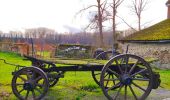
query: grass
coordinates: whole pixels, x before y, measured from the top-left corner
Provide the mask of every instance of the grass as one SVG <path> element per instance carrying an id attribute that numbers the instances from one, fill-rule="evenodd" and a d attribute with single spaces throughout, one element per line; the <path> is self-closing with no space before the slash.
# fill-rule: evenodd
<path id="1" fill-rule="evenodd" d="M 0 75 L 1 73 L 0 78 L 0 82 L 3 84 L 9 84 L 12 76 L 11 74 L 12 70 L 13 72 L 15 68 L 14 66 L 4 64 L 3 61 L 0 61 Z M 26 66 L 29 66 L 30 64 L 31 63 L 27 61 L 23 61 L 22 58 L 22 56 L 21 58 L 18 54 L 5 52 L 1 53 L 3 52 L 0 52 L 0 59 L 4 59 L 8 62 L 10 62 L 14 64 L 18 64 Z"/>
<path id="2" fill-rule="evenodd" d="M 36 55 L 37 55 L 41 56 L 40 55 L 44 57 L 42 58 L 49 58 L 50 56 L 50 52 L 46 51 L 40 52 L 42 51 L 38 51 L 37 50 Z"/>
<path id="3" fill-rule="evenodd" d="M 91 72 L 66 72 L 64 78 L 60 78 L 58 83 L 57 84 L 57 85 L 52 88 L 50 88 L 46 97 L 45 98 L 45 99 L 50 100 L 83 100 L 106 100 L 106 99 L 102 92 L 100 88 L 94 81 L 91 76 Z M 1 60 L 0 62 L 0 100 L 2 99 L 5 100 L 5 99 L 16 100 L 16 97 L 13 95 L 11 87 L 11 81 L 12 77 L 11 73 L 15 68 L 15 67 L 4 64 Z M 23 58 L 16 54 L 12 53 L 4 52 L 0 52 L 0 59 L 4 59 L 8 61 L 9 62 L 24 65 L 29 66 L 31 63 L 28 61 L 24 61 L 22 60 Z M 156 71 L 158 71 L 160 73 L 162 82 L 161 81 L 161 86 L 167 89 L 170 89 L 170 77 L 169 79 L 170 74 L 170 70 L 160 70 L 156 69 Z"/>
<path id="4" fill-rule="evenodd" d="M 68 72 L 66 73 L 65 74 L 65 78 L 60 78 L 60 80 L 57 84 L 57 85 L 50 89 L 48 93 L 46 98 L 49 100 L 54 100 L 73 99 L 71 100 L 75 99 L 79 100 L 87 96 L 88 97 L 97 98 L 102 96 L 102 98 L 106 99 L 103 94 L 99 87 L 93 80 L 91 76 L 91 72 Z M 11 85 L 12 76 L 11 72 L 14 71 L 15 67 L 13 66 L 7 65 L 2 62 L 4 61 L 0 61 L 0 97 L 1 95 L 0 100 L 3 99 L 17 100 L 16 99 L 12 92 Z M 17 64 L 28 66 L 32 64 L 28 61 L 24 61 L 21 59 L 24 59 L 17 54 L 6 52 L 0 52 L 0 59 L 4 59 L 8 62 L 14 63 Z M 95 89 L 95 93 L 94 91 Z M 56 95 L 57 93 L 57 97 Z"/>
<path id="5" fill-rule="evenodd" d="M 160 73 L 161 81 L 161 87 L 165 88 L 166 89 L 170 89 L 170 70 L 159 70 L 158 72 Z"/>

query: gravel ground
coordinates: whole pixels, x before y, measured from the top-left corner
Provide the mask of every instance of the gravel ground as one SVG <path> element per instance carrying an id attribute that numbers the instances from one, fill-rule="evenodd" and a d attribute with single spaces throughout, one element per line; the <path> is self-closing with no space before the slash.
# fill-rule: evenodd
<path id="1" fill-rule="evenodd" d="M 167 90 L 163 88 L 158 87 L 160 88 L 156 89 L 153 89 L 148 98 L 148 100 L 170 100 L 170 90 Z"/>

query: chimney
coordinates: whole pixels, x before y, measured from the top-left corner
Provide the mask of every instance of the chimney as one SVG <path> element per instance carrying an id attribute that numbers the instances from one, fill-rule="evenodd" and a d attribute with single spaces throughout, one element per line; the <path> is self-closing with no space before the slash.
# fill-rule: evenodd
<path id="1" fill-rule="evenodd" d="M 169 0 L 166 2 L 166 6 L 168 7 L 167 15 L 167 19 L 170 19 L 170 0 Z"/>

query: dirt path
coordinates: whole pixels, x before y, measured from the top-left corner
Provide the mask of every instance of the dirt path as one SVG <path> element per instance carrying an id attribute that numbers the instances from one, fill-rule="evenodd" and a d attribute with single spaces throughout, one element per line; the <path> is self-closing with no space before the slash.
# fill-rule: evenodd
<path id="1" fill-rule="evenodd" d="M 170 100 L 170 90 L 167 90 L 163 88 L 159 88 L 155 90 L 153 89 L 148 98 L 148 100 Z"/>
<path id="2" fill-rule="evenodd" d="M 146 100 L 170 100 L 170 90 L 167 90 L 163 88 L 159 88 L 155 90 L 155 89 L 152 90 L 150 94 Z M 89 98 L 89 97 L 82 98 L 84 99 L 82 100 L 107 100 L 105 96 L 103 95 L 100 97 L 93 97 L 90 99 Z M 120 100 L 122 99 L 117 99 Z M 129 100 L 131 100 L 130 98 Z"/>
<path id="3" fill-rule="evenodd" d="M 170 90 L 167 90 L 163 88 L 159 88 L 157 89 L 153 89 L 150 94 L 146 100 L 170 100 Z M 90 99 L 90 100 L 108 100 L 104 97 L 106 96 L 100 96 L 102 97 L 97 97 L 97 99 L 96 98 Z M 89 96 L 88 98 L 87 96 L 86 98 L 82 99 L 85 100 L 89 100 Z M 121 100 L 121 99 L 120 98 L 120 100 Z M 129 98 L 129 100 L 130 100 L 130 99 Z"/>

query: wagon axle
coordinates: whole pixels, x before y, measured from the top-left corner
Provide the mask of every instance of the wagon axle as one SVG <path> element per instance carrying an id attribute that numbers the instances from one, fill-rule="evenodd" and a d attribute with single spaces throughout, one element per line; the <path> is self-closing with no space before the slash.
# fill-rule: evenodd
<path id="1" fill-rule="evenodd" d="M 132 79 L 130 75 L 126 74 L 125 74 L 121 76 L 120 80 L 123 85 L 130 85 L 132 83 Z"/>
<path id="2" fill-rule="evenodd" d="M 30 83 L 31 82 L 26 82 L 25 84 L 24 82 L 23 89 L 26 90 L 31 91 L 35 88 L 34 84 Z"/>

